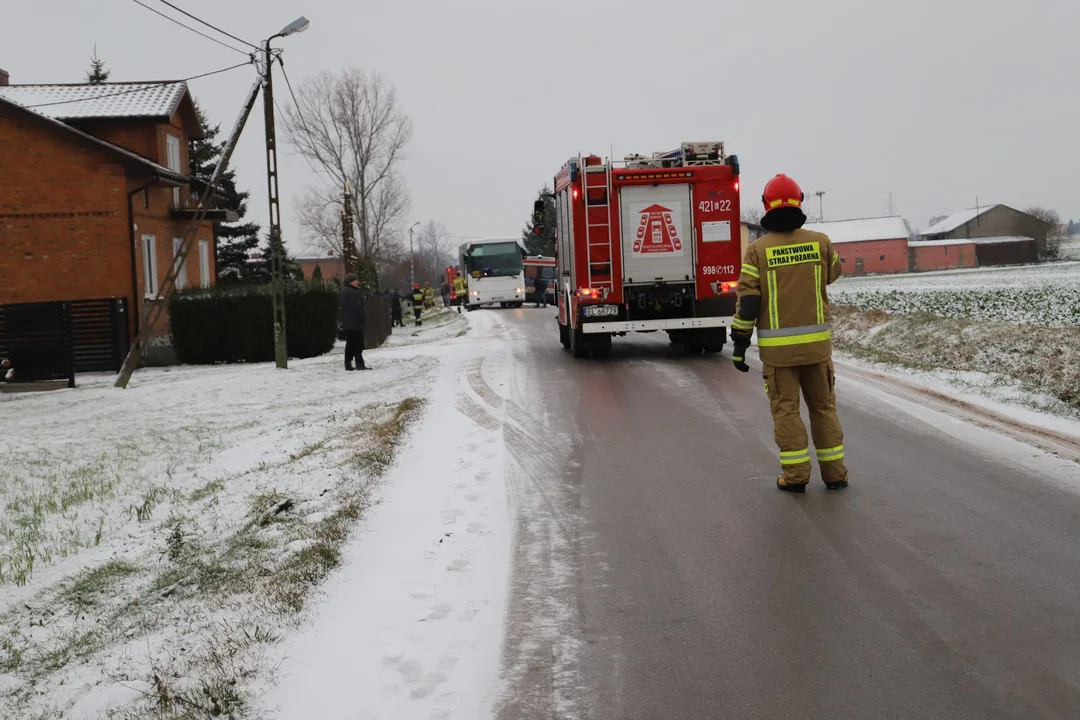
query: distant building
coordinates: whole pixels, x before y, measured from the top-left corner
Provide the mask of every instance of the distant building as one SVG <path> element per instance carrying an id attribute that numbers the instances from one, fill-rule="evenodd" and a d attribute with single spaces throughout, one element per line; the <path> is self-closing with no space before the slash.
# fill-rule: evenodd
<path id="1" fill-rule="evenodd" d="M 335 279 L 342 279 L 344 276 L 344 269 L 341 257 L 299 257 L 295 259 L 303 272 L 305 280 L 311 281 L 316 268 L 319 268 L 323 280 L 328 281 Z"/>
<path id="2" fill-rule="evenodd" d="M 920 241 L 967 240 L 978 239 L 995 241 L 975 244 L 980 265 L 988 265 L 1036 262 L 1045 255 L 1048 227 L 1042 220 L 1005 205 L 997 204 L 984 207 L 964 210 L 953 214 L 920 233 Z"/>
<path id="3" fill-rule="evenodd" d="M 805 229 L 823 233 L 829 236 L 840 255 L 844 274 L 855 275 L 883 273 L 900 273 L 909 271 L 908 243 L 911 232 L 906 220 L 899 216 L 880 217 L 806 224 Z"/>
<path id="4" fill-rule="evenodd" d="M 913 271 L 925 271 L 986 266 L 1031 263 L 1037 259 L 1036 242 L 1034 238 L 1018 236 L 923 241 L 913 242 L 910 245 L 911 266 Z"/>

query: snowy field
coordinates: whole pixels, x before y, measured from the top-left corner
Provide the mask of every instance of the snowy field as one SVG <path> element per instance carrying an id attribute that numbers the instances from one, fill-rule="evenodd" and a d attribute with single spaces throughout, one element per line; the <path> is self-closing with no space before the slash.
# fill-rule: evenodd
<path id="1" fill-rule="evenodd" d="M 401 328 L 383 349 L 365 352 L 373 371 L 344 373 L 340 347 L 325 357 L 290 362 L 289 371 L 277 371 L 272 364 L 139 370 L 125 392 L 112 388 L 112 376 L 82 376 L 78 389 L 0 397 L 4 431 L 0 436 L 0 718 L 111 718 L 274 717 L 272 706 L 261 710 L 253 698 L 272 681 L 288 649 L 285 639 L 307 624 L 317 587 L 349 556 L 350 531 L 379 497 L 379 480 L 397 466 L 409 427 L 428 418 L 435 379 L 445 372 L 445 358 L 468 347 L 466 316 L 438 310 L 421 328 Z M 470 528 L 477 536 L 503 526 L 493 521 Z M 452 674 L 444 668 L 421 673 L 417 683 L 432 685 L 430 673 Z M 296 708 L 284 717 L 324 717 L 319 713 Z M 404 658 L 398 674 L 409 679 L 414 669 Z M 425 441 L 447 454 L 429 427 Z M 422 480 L 426 466 L 415 464 L 408 470 Z M 454 608 L 476 615 L 482 606 Z M 465 576 L 469 564 L 464 560 L 455 579 Z"/>
<path id="2" fill-rule="evenodd" d="M 1060 327 L 1080 327 L 1080 262 L 1064 262 L 1042 265 L 1001 267 L 881 276 L 844 277 L 828 290 L 833 303 L 896 313 L 927 313 L 944 317 L 985 321 L 999 321 Z"/>

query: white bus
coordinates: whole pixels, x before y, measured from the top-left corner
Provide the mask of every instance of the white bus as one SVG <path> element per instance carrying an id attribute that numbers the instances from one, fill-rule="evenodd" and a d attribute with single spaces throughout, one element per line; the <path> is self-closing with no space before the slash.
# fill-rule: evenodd
<path id="1" fill-rule="evenodd" d="M 512 238 L 488 238 L 471 240 L 461 245 L 459 250 L 460 266 L 468 281 L 468 299 L 466 306 L 469 311 L 485 305 L 499 304 L 504 307 L 521 307 L 525 298 L 525 284 L 523 268 L 523 261 L 526 251 L 520 240 Z"/>

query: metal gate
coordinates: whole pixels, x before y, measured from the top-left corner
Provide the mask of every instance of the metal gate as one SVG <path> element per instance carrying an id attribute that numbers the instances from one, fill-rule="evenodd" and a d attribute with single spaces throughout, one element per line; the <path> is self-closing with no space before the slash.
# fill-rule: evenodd
<path id="1" fill-rule="evenodd" d="M 128 349 L 129 338 L 126 297 L 88 300 L 0 305 L 0 357 L 11 359 L 18 381 L 67 380 L 70 387 L 74 387 L 75 373 L 104 372 L 118 372 Z"/>

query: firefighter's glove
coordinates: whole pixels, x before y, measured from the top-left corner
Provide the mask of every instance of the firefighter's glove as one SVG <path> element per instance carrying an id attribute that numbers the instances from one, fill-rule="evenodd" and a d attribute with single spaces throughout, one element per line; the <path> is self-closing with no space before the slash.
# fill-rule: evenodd
<path id="1" fill-rule="evenodd" d="M 733 349 L 732 358 L 735 368 L 741 372 L 748 372 L 750 368 L 745 361 L 747 352 L 749 345 L 749 338 L 733 338 Z"/>

